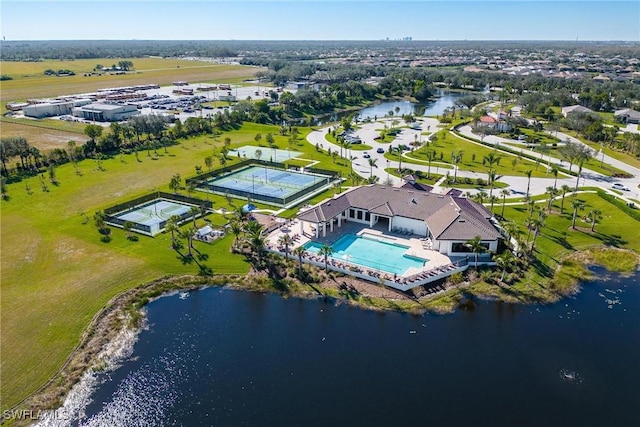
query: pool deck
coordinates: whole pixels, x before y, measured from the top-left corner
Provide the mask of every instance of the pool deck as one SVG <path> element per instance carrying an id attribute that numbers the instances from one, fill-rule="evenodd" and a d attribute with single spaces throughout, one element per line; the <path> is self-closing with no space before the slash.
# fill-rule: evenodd
<path id="1" fill-rule="evenodd" d="M 298 246 L 302 246 L 311 241 L 329 245 L 333 243 L 345 234 L 366 235 L 371 238 L 376 238 L 409 247 L 405 254 L 411 256 L 427 259 L 429 261 L 421 268 L 410 267 L 403 275 L 396 275 L 384 271 L 374 270 L 357 264 L 331 259 L 328 268 L 368 280 L 377 282 L 384 281 L 387 285 L 401 290 L 405 290 L 449 276 L 455 272 L 466 269 L 466 265 L 462 267 L 457 267 L 451 258 L 432 249 L 430 240 L 417 236 L 409 236 L 390 232 L 384 227 L 370 227 L 365 224 L 354 222 L 346 222 L 325 237 L 315 238 L 315 229 L 308 222 L 303 222 L 302 234 L 300 230 L 300 222 L 296 220 L 290 220 L 269 234 L 267 238 L 267 246 L 269 250 L 282 254 L 284 251 L 278 241 L 282 235 L 287 234 L 293 238 L 293 243 L 289 248 L 289 254 Z M 312 254 L 304 257 L 303 260 L 309 263 L 324 267 L 324 257 Z M 358 271 L 353 271 L 356 266 Z"/>

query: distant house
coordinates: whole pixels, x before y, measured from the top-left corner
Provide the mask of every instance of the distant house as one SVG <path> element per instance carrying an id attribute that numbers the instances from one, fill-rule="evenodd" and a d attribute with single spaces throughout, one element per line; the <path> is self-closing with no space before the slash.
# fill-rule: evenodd
<path id="1" fill-rule="evenodd" d="M 396 188 L 379 185 L 370 185 L 355 188 L 325 201 L 309 209 L 300 212 L 297 216 L 301 223 L 306 222 L 314 225 L 317 239 L 320 235 L 324 237 L 342 227 L 343 222 L 355 222 L 365 224 L 371 227 L 377 224 L 386 228 L 391 232 L 398 230 L 408 230 L 410 234 L 432 239 L 433 249 L 449 256 L 467 255 L 469 251 L 465 245 L 467 241 L 480 235 L 481 243 L 488 251 L 497 251 L 501 234 L 491 221 L 493 214 L 483 206 L 466 198 L 432 193 L 428 191 L 416 191 L 410 188 Z"/>
<path id="2" fill-rule="evenodd" d="M 488 128 L 493 129 L 499 132 L 508 132 L 511 130 L 511 126 L 504 120 L 500 120 L 495 118 L 491 116 L 485 115 L 480 118 L 478 125 L 480 127 L 484 127 Z"/>
<path id="3" fill-rule="evenodd" d="M 614 111 L 614 115 L 617 120 L 622 123 L 633 123 L 637 124 L 640 123 L 640 112 L 629 108 L 625 109 Z"/>
<path id="4" fill-rule="evenodd" d="M 562 112 L 561 110 L 562 116 L 566 118 L 568 114 L 573 112 L 588 113 L 593 113 L 593 110 L 590 109 L 586 107 L 579 105 L 571 105 L 573 106 L 562 107 Z"/>

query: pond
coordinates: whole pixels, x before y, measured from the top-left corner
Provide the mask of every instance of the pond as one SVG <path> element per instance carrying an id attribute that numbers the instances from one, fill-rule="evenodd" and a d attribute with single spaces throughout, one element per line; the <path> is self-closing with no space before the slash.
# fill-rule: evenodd
<path id="1" fill-rule="evenodd" d="M 426 103 L 417 103 L 405 100 L 387 101 L 362 109 L 358 112 L 360 120 L 373 119 L 379 119 L 389 115 L 390 111 L 397 117 L 408 114 L 413 114 L 419 116 L 433 116 L 442 115 L 445 109 L 454 105 L 460 97 L 468 96 L 468 93 L 447 91 L 439 89 L 436 93 L 434 99 Z M 354 112 L 343 112 L 329 115 L 319 119 L 316 125 L 321 125 L 329 121 L 338 121 Z"/>
<path id="2" fill-rule="evenodd" d="M 598 280 L 584 285 L 580 295 L 552 305 L 521 306 L 486 301 L 451 315 L 412 315 L 366 311 L 328 300 L 284 299 L 278 296 L 213 288 L 161 298 L 148 305 L 149 328 L 141 333 L 132 355 L 118 370 L 102 374 L 100 388 L 92 394 L 83 425 L 427 425 L 533 426 L 550 425 L 640 425 L 640 414 L 636 408 L 640 398 L 640 273 L 626 279 L 597 269 Z"/>

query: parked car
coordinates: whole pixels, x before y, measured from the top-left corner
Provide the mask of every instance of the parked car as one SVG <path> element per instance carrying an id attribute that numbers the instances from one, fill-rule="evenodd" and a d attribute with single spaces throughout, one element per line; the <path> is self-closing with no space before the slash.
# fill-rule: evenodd
<path id="1" fill-rule="evenodd" d="M 614 183 L 612 186 L 613 189 L 625 191 L 630 191 L 630 188 L 620 183 Z"/>
<path id="2" fill-rule="evenodd" d="M 363 155 L 363 158 L 369 158 L 371 157 L 369 153 L 365 152 Z"/>
<path id="3" fill-rule="evenodd" d="M 380 147 L 375 151 L 378 153 L 383 154 L 385 152 L 383 148 L 381 147 Z"/>

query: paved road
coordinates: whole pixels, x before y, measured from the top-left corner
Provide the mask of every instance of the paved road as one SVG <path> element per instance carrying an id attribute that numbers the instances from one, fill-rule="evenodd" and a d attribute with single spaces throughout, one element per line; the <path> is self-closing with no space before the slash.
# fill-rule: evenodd
<path id="1" fill-rule="evenodd" d="M 377 153 L 376 149 L 381 148 L 386 152 L 390 144 L 377 142 L 375 139 L 385 124 L 390 128 L 392 120 L 398 120 L 401 126 L 406 125 L 401 119 L 384 119 L 377 122 L 365 123 L 354 133 L 362 139 L 363 143 L 372 146 L 371 150 L 366 151 L 376 163 L 375 167 L 370 167 L 368 159 L 363 157 L 364 151 L 351 151 L 350 155 L 353 160 L 353 169 L 361 176 L 367 178 L 372 174 L 378 177 L 381 184 L 389 180 L 395 185 L 400 184 L 400 179 L 387 174 L 384 169 L 388 167 L 399 168 L 399 162 L 386 160 L 383 153 Z M 605 155 L 604 162 L 608 163 L 633 175 L 630 179 L 611 178 L 591 170 L 584 169 L 579 181 L 579 186 L 591 186 L 603 188 L 612 194 L 617 194 L 611 191 L 611 185 L 615 182 L 622 182 L 633 190 L 623 196 L 640 199 L 640 192 L 637 188 L 640 169 L 624 163 Z M 546 188 L 554 185 L 554 179 L 550 174 L 548 178 L 532 178 L 529 183 L 527 177 L 511 176 L 503 176 L 500 181 L 506 183 L 513 195 L 525 195 L 529 185 L 529 195 L 545 194 Z M 439 124 L 437 120 L 432 118 L 421 118 L 422 130 L 403 128 L 402 131 L 391 145 L 408 144 L 426 137 L 420 134 L 424 131 L 433 131 L 437 129 Z M 328 127 L 310 133 L 306 140 L 313 145 L 317 144 L 325 150 L 329 148 L 336 150 L 340 153 L 340 146 L 328 142 L 324 136 L 332 129 Z M 567 162 L 530 150 L 522 150 L 528 154 L 542 159 L 540 167 L 544 168 L 547 164 L 568 167 Z M 432 162 L 431 172 L 441 174 L 449 170 L 450 176 L 454 173 L 451 165 Z M 557 186 L 567 185 L 574 188 L 578 178 L 561 174 L 557 181 Z M 487 180 L 487 174 L 468 171 L 458 170 L 458 177 L 482 178 Z M 494 136 L 486 136 L 483 141 L 498 146 L 510 140 Z M 470 126 L 462 126 L 459 130 L 460 134 L 469 138 L 481 139 L 472 132 Z M 405 163 L 406 167 L 426 172 L 428 168 L 427 164 Z M 558 132 L 558 137 L 562 139 L 580 143 L 577 139 Z M 464 190 L 473 194 L 478 190 Z M 502 152 L 501 155 L 510 156 L 510 153 Z M 343 152 L 343 156 L 347 158 L 350 154 Z M 436 187 L 435 191 L 442 190 Z M 473 141 L 468 141 L 480 145 Z"/>

